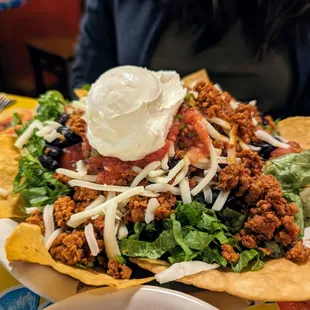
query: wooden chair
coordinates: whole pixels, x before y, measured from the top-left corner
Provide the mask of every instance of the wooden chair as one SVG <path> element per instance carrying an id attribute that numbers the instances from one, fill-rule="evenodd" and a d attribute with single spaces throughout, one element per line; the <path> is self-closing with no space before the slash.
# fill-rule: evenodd
<path id="1" fill-rule="evenodd" d="M 35 79 L 36 91 L 38 95 L 44 93 L 48 88 L 46 82 L 45 73 L 48 73 L 52 75 L 56 78 L 55 87 L 58 90 L 67 98 L 71 99 L 70 90 L 70 67 L 74 57 L 74 46 L 76 39 L 75 37 L 63 36 L 47 36 L 37 38 L 29 39 L 26 43 L 29 53 Z"/>

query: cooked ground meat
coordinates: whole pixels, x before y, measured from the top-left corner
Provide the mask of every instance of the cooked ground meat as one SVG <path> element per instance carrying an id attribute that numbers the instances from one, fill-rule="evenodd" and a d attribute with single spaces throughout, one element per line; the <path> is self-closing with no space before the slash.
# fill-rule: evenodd
<path id="1" fill-rule="evenodd" d="M 238 153 L 238 157 L 242 158 L 241 159 L 241 161 L 245 168 L 249 169 L 251 174 L 251 176 L 261 175 L 264 163 L 261 159 L 258 153 L 248 150 L 242 150 L 242 151 Z"/>
<path id="2" fill-rule="evenodd" d="M 214 140 L 213 142 L 213 146 L 218 149 L 220 149 L 226 152 L 227 148 L 228 150 L 229 143 L 224 141 Z"/>
<path id="3" fill-rule="evenodd" d="M 250 170 L 243 165 L 232 164 L 225 167 L 225 168 L 220 171 L 220 175 L 219 182 L 217 186 L 220 189 L 224 191 L 228 191 L 233 189 L 237 187 L 239 187 L 239 191 L 235 194 L 238 196 L 242 196 L 246 191 L 249 188 L 251 180 L 251 174 Z"/>
<path id="4" fill-rule="evenodd" d="M 155 209 L 155 213 L 154 213 L 156 221 L 157 220 L 163 220 L 169 217 L 172 212 L 176 202 L 176 197 L 172 194 L 169 192 L 167 192 L 158 197 L 157 199 L 160 204 L 160 206 Z"/>
<path id="5" fill-rule="evenodd" d="M 222 256 L 229 262 L 231 262 L 236 263 L 238 260 L 240 256 L 239 254 L 235 252 L 232 246 L 228 244 L 224 244 L 221 246 L 222 250 Z"/>
<path id="6" fill-rule="evenodd" d="M 125 215 L 125 219 L 126 221 L 130 221 L 134 223 L 139 222 L 144 222 L 145 218 L 145 213 L 147 206 L 148 202 L 148 198 L 144 197 L 141 197 L 136 195 L 136 196 L 131 197 L 129 202 L 127 206 L 128 206 L 128 211 Z"/>
<path id="7" fill-rule="evenodd" d="M 104 222 L 104 217 L 105 219 L 104 215 L 102 215 L 97 218 L 93 220 L 91 220 L 95 232 L 99 237 L 103 238 Z"/>
<path id="8" fill-rule="evenodd" d="M 75 189 L 73 197 L 74 201 L 85 201 L 90 202 L 96 199 L 100 194 L 100 192 L 96 190 L 86 188 L 82 187 L 76 187 L 75 186 L 74 191 Z"/>
<path id="9" fill-rule="evenodd" d="M 54 204 L 54 217 L 56 224 L 58 227 L 62 227 L 66 226 L 67 221 L 69 220 L 72 214 L 74 214 L 74 209 L 75 211 L 76 206 L 75 202 L 68 196 L 64 196 L 62 197 L 58 197 Z"/>
<path id="10" fill-rule="evenodd" d="M 124 264 L 120 264 L 117 259 L 110 259 L 108 263 L 108 268 L 107 273 L 111 276 L 116 279 L 130 279 L 132 272 L 131 268 Z"/>
<path id="11" fill-rule="evenodd" d="M 261 234 L 265 236 L 268 240 L 272 239 L 274 234 L 275 230 L 280 227 L 281 223 L 281 222 L 278 217 L 273 213 L 275 212 L 267 212 L 262 215 L 256 215 L 248 220 L 245 224 L 244 227 L 249 231 L 255 234 Z"/>
<path id="12" fill-rule="evenodd" d="M 291 260 L 297 263 L 306 263 L 310 258 L 310 249 L 304 246 L 302 241 L 298 241 L 296 242 L 295 242 L 292 248 L 286 253 L 285 257 L 290 260 Z"/>
<path id="13" fill-rule="evenodd" d="M 74 133 L 78 135 L 82 138 L 84 138 L 86 134 L 86 127 L 87 125 L 85 121 L 81 118 L 84 114 L 84 111 L 80 110 L 75 110 L 70 116 L 69 121 L 68 119 L 67 124 Z"/>
<path id="14" fill-rule="evenodd" d="M 37 210 L 31 213 L 30 218 L 29 216 L 26 220 L 27 223 L 37 225 L 40 227 L 42 235 L 46 234 L 45 233 L 45 228 L 43 219 L 43 215 L 41 211 Z"/>
<path id="15" fill-rule="evenodd" d="M 50 252 L 52 256 L 56 261 L 60 261 L 66 264 L 71 265 L 80 264 L 84 265 L 95 260 L 95 257 L 91 256 L 90 252 L 85 236 L 84 231 L 73 230 L 70 234 L 66 233 L 63 233 L 57 237 L 50 248 Z M 102 251 L 103 247 L 103 240 L 97 240 L 100 251 Z"/>
<path id="16" fill-rule="evenodd" d="M 122 172 L 120 178 L 115 181 L 114 184 L 114 185 L 121 186 L 130 186 L 134 179 L 137 175 L 137 173 L 136 173 L 130 169 L 126 169 L 126 170 Z"/>
<path id="17" fill-rule="evenodd" d="M 242 229 L 236 236 L 239 241 L 241 242 L 244 247 L 249 248 L 257 248 L 257 244 L 256 240 L 254 236 L 247 233 L 246 233 L 244 229 Z"/>
<path id="18" fill-rule="evenodd" d="M 53 175 L 53 178 L 56 179 L 61 182 L 65 184 L 69 184 L 68 183 L 71 179 L 70 177 L 60 174 L 59 174 L 55 172 Z"/>
<path id="19" fill-rule="evenodd" d="M 74 211 L 76 213 L 78 213 L 84 211 L 86 207 L 90 204 L 90 202 L 84 201 L 85 202 L 80 202 L 76 203 L 76 207 Z"/>

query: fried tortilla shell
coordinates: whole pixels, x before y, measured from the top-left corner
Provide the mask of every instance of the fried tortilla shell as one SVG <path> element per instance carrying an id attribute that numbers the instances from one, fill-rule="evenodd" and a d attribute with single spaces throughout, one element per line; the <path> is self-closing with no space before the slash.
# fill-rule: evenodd
<path id="1" fill-rule="evenodd" d="M 0 197 L 0 218 L 10 218 L 14 217 L 16 218 L 25 216 L 20 206 L 20 202 L 19 195 L 12 193 L 13 187 L 13 183 L 16 173 L 17 175 L 20 156 L 19 152 L 14 146 L 14 139 L 12 136 L 1 134 L 0 137 L 0 143 L 1 147 L 0 156 L 0 187 L 8 191 L 8 197 Z"/>
<path id="2" fill-rule="evenodd" d="M 225 271 L 213 270 L 201 272 L 197 274 L 180 278 L 178 282 L 217 292 L 225 292 L 243 298 L 260 301 L 302 301 L 310 299 L 310 262 L 302 265 L 298 265 L 290 261 L 283 258 L 284 259 L 277 259 L 267 262 L 261 270 L 250 272 L 235 273 L 230 271 Z M 139 259 L 130 259 L 140 267 L 156 274 L 164 270 L 170 266 L 166 261 L 137 258 Z"/>
<path id="3" fill-rule="evenodd" d="M 154 280 L 154 277 L 140 279 L 122 280 L 115 279 L 107 274 L 101 272 L 91 271 L 69 266 L 54 260 L 53 259 L 44 245 L 41 233 L 39 226 L 25 223 L 20 223 L 8 239 L 5 246 L 7 258 L 10 262 L 16 261 L 20 261 L 41 264 L 39 265 L 49 266 L 59 272 L 70 276 L 81 281 L 82 283 L 93 286 L 108 286 L 120 289 L 143 284 Z"/>
<path id="4" fill-rule="evenodd" d="M 298 143 L 305 149 L 310 149 L 310 117 L 290 117 L 280 121 L 278 124 L 278 129 L 281 136 L 286 139 L 290 141 L 293 141 Z"/>
<path id="5" fill-rule="evenodd" d="M 182 81 L 184 86 L 190 89 L 192 89 L 195 84 L 200 81 L 203 81 L 207 83 L 210 83 L 210 79 L 206 70 L 204 69 L 202 69 L 183 77 Z"/>

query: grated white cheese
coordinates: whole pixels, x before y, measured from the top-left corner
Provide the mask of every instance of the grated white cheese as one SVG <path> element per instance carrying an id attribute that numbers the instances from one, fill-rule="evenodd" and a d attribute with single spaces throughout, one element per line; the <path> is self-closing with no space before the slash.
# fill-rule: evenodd
<path id="1" fill-rule="evenodd" d="M 239 142 L 240 147 L 244 150 L 249 150 L 250 148 L 249 147 L 241 138 L 237 137 L 237 141 Z"/>
<path id="2" fill-rule="evenodd" d="M 14 145 L 18 148 L 21 149 L 22 149 L 23 146 L 28 143 L 29 140 L 33 134 L 35 129 L 42 129 L 43 127 L 42 123 L 40 121 L 36 120 L 34 120 L 24 132 L 19 136 Z"/>
<path id="3" fill-rule="evenodd" d="M 148 181 L 152 182 L 153 183 L 161 183 L 166 184 L 170 182 L 171 180 L 171 178 L 165 177 L 148 177 Z"/>
<path id="4" fill-rule="evenodd" d="M 257 100 L 252 100 L 248 102 L 249 105 L 256 106 L 257 102 Z"/>
<path id="5" fill-rule="evenodd" d="M 169 170 L 168 162 L 169 160 L 169 156 L 168 154 L 170 153 L 165 154 L 165 155 L 161 161 L 161 168 L 164 170 Z"/>
<path id="6" fill-rule="evenodd" d="M 155 275 L 156 280 L 161 284 L 177 280 L 183 277 L 188 276 L 199 273 L 203 271 L 207 271 L 218 268 L 220 266 L 217 264 L 210 264 L 200 261 L 191 261 L 187 262 L 183 262 L 174 264 L 165 270 Z"/>
<path id="7" fill-rule="evenodd" d="M 229 142 L 229 138 L 219 133 L 207 120 L 203 119 L 201 121 L 203 125 L 206 129 L 208 132 L 208 133 L 213 139 L 225 142 Z"/>
<path id="8" fill-rule="evenodd" d="M 104 237 L 105 250 L 108 258 L 111 259 L 116 257 L 117 256 L 121 255 L 118 245 L 117 239 L 115 235 L 115 220 L 117 207 L 117 203 L 114 202 L 110 201 L 106 203 L 108 203 L 105 215 L 104 229 L 103 233 Z"/>
<path id="9" fill-rule="evenodd" d="M 150 172 L 156 169 L 161 165 L 160 161 L 154 161 L 147 165 L 135 178 L 132 183 L 130 187 L 132 188 L 137 186 L 142 180 L 148 176 L 149 172 Z"/>
<path id="10" fill-rule="evenodd" d="M 205 202 L 209 204 L 212 203 L 212 192 L 211 188 L 207 185 L 206 185 L 203 190 L 204 198 Z"/>
<path id="11" fill-rule="evenodd" d="M 224 129 L 231 130 L 231 126 L 228 122 L 216 117 L 211 117 L 213 118 L 207 118 L 207 120 L 224 128 Z"/>
<path id="12" fill-rule="evenodd" d="M 120 241 L 121 240 L 127 237 L 128 235 L 128 230 L 124 222 L 122 220 L 121 222 L 118 229 L 117 237 Z"/>
<path id="13" fill-rule="evenodd" d="M 189 157 L 185 155 L 183 159 L 184 161 L 184 165 L 181 171 L 177 174 L 173 183 L 172 182 L 172 186 L 175 186 L 181 182 L 184 178 L 188 172 L 190 164 L 191 164 Z"/>
<path id="14" fill-rule="evenodd" d="M 232 128 L 229 133 L 230 141 L 227 151 L 227 160 L 228 164 L 232 164 L 236 162 L 236 141 L 235 128 Z"/>
<path id="15" fill-rule="evenodd" d="M 255 133 L 255 134 L 257 138 L 270 144 L 273 146 L 281 148 L 287 149 L 291 146 L 287 144 L 279 141 L 272 136 L 267 132 L 262 130 L 257 130 Z"/>
<path id="16" fill-rule="evenodd" d="M 85 237 L 87 242 L 92 256 L 97 256 L 99 253 L 99 249 L 97 241 L 95 235 L 92 223 L 87 224 L 84 229 Z"/>
<path id="17" fill-rule="evenodd" d="M 67 223 L 68 226 L 75 228 L 81 224 L 86 220 L 91 217 L 104 211 L 111 203 L 115 203 L 117 204 L 135 195 L 137 195 L 144 191 L 144 187 L 143 186 L 139 186 L 139 187 L 132 188 L 118 195 L 110 200 L 103 203 L 98 206 L 93 208 L 89 210 L 85 210 L 76 214 L 72 215 Z"/>
<path id="18" fill-rule="evenodd" d="M 253 150 L 254 151 L 259 152 L 262 148 L 261 147 L 257 147 L 252 145 L 248 145 L 249 149 Z"/>
<path id="19" fill-rule="evenodd" d="M 88 210 L 92 209 L 105 202 L 106 200 L 106 199 L 103 195 L 99 195 L 94 201 L 87 206 L 84 210 Z"/>
<path id="20" fill-rule="evenodd" d="M 190 204 L 192 201 L 190 190 L 189 184 L 188 177 L 186 177 L 182 179 L 179 185 L 180 191 L 181 196 L 183 204 Z"/>
<path id="21" fill-rule="evenodd" d="M 221 191 L 219 194 L 212 207 L 212 210 L 216 211 L 220 211 L 222 209 L 224 205 L 227 200 L 230 193 L 230 191 L 224 192 L 225 191 Z"/>
<path id="22" fill-rule="evenodd" d="M 185 164 L 185 162 L 184 158 L 182 159 L 170 170 L 168 174 L 168 178 L 172 179 L 173 178 L 181 171 Z"/>
<path id="23" fill-rule="evenodd" d="M 170 192 L 174 195 L 180 195 L 180 191 L 179 188 L 173 186 L 169 184 L 153 184 L 146 186 L 145 189 L 150 191 L 157 192 Z"/>
<path id="24" fill-rule="evenodd" d="M 211 165 L 210 169 L 201 182 L 197 185 L 191 190 L 191 194 L 194 196 L 196 195 L 201 191 L 202 191 L 205 186 L 209 184 L 209 183 L 212 179 L 216 173 L 218 166 L 218 157 L 213 146 L 211 139 L 208 140 L 208 144 L 210 155 Z"/>
<path id="25" fill-rule="evenodd" d="M 109 191 L 106 198 L 106 201 L 108 201 L 115 197 L 116 197 L 116 192 L 110 191 Z"/>
<path id="26" fill-rule="evenodd" d="M 80 160 L 76 163 L 77 173 L 82 177 L 87 175 L 87 167 L 86 163 L 82 160 Z"/>
<path id="27" fill-rule="evenodd" d="M 0 196 L 4 198 L 6 198 L 8 196 L 9 192 L 9 191 L 4 188 L 0 187 Z"/>
<path id="28" fill-rule="evenodd" d="M 54 129 L 55 130 L 53 130 L 49 133 L 44 136 L 44 140 L 50 143 L 51 142 L 58 138 L 63 138 L 63 136 Z"/>
<path id="29" fill-rule="evenodd" d="M 86 110 L 86 106 L 83 102 L 79 101 L 76 101 L 76 100 L 72 102 L 72 106 L 76 109 L 79 109 L 84 111 Z"/>
<path id="30" fill-rule="evenodd" d="M 149 172 L 148 176 L 151 177 L 159 177 L 165 174 L 165 171 L 161 169 L 157 169 L 159 170 L 154 170 Z"/>
<path id="31" fill-rule="evenodd" d="M 170 158 L 174 157 L 175 153 L 175 148 L 174 143 L 171 143 L 170 148 L 169 146 L 168 154 L 169 158 Z"/>
<path id="32" fill-rule="evenodd" d="M 45 248 L 48 250 L 49 250 L 56 238 L 63 232 L 63 228 L 59 228 L 53 232 L 47 240 L 45 244 Z"/>
<path id="33" fill-rule="evenodd" d="M 118 186 L 102 184 L 98 184 L 84 181 L 80 180 L 72 180 L 67 183 L 72 187 L 73 187 L 77 186 L 86 188 L 91 189 L 102 191 L 122 192 L 126 192 L 126 191 L 130 190 L 130 187 L 122 186 Z M 59 168 L 55 171 L 58 172 Z"/>
<path id="34" fill-rule="evenodd" d="M 50 133 L 54 130 L 62 126 L 63 125 L 57 122 L 51 121 L 46 121 L 46 123 L 47 125 L 43 127 L 43 128 L 36 132 L 36 135 L 39 137 L 43 137 Z"/>
<path id="35" fill-rule="evenodd" d="M 132 165 L 131 170 L 138 174 L 142 171 L 142 168 L 141 168 L 137 166 L 133 166 Z"/>
<path id="36" fill-rule="evenodd" d="M 25 208 L 26 214 L 30 214 L 35 211 L 39 211 L 42 212 L 44 207 L 28 207 L 30 208 Z"/>
<path id="37" fill-rule="evenodd" d="M 155 198 L 151 198 L 153 199 L 150 199 L 147 205 L 146 211 L 145 214 L 145 222 L 148 224 L 152 221 L 154 220 L 154 215 L 156 208 L 160 206 L 160 205 L 157 199 Z"/>
<path id="38" fill-rule="evenodd" d="M 55 229 L 54 216 L 53 217 L 54 206 L 52 205 L 46 205 L 43 210 L 43 219 L 45 230 L 45 238 L 44 236 L 45 243 L 46 243 L 50 236 L 51 236 Z"/>

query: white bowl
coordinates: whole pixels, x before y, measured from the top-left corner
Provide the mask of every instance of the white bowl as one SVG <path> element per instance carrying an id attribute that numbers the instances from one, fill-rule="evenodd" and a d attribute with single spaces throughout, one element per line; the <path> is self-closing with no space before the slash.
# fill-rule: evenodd
<path id="1" fill-rule="evenodd" d="M 153 310 L 186 310 L 190 309 L 201 310 L 214 310 L 218 309 L 199 299 L 183 293 L 169 289 L 151 286 L 139 286 L 120 290 L 116 290 L 111 288 L 100 288 L 88 291 L 71 297 L 55 304 L 47 308 L 49 310 L 71 310 L 69 309 L 80 310 L 88 309 L 97 310 L 109 309 L 118 310 L 140 310 L 144 309 Z"/>

